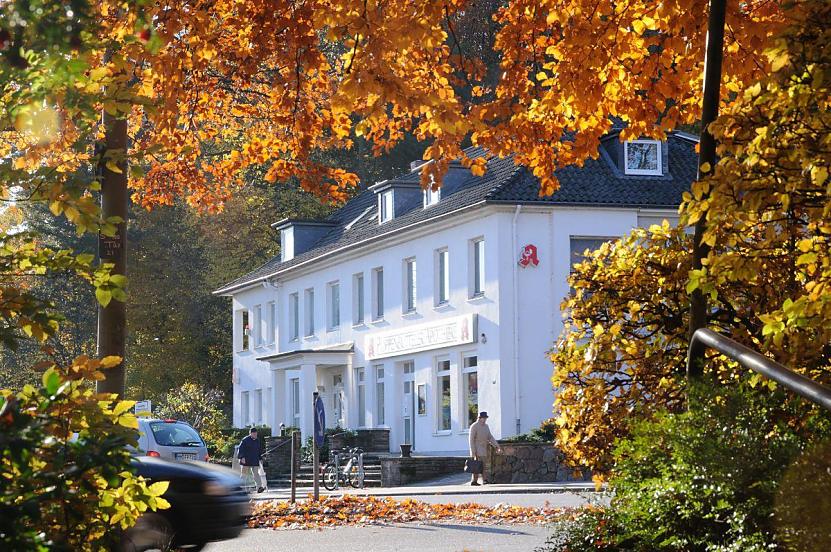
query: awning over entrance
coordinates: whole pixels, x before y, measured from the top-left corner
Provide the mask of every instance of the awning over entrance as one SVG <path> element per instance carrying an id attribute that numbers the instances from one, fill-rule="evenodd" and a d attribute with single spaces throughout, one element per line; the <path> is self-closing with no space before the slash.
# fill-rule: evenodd
<path id="1" fill-rule="evenodd" d="M 322 365 L 345 365 L 350 363 L 351 357 L 354 351 L 354 342 L 348 342 L 324 347 L 308 349 L 301 349 L 260 357 L 257 360 L 269 363 L 272 370 L 287 369 L 295 368 L 299 365 L 309 364 Z"/>

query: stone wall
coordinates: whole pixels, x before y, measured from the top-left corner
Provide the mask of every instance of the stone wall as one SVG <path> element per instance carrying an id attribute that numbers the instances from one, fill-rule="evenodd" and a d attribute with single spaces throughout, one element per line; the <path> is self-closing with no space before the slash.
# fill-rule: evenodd
<path id="1" fill-rule="evenodd" d="M 591 479 L 590 471 L 586 469 L 579 471 L 576 475 L 574 468 L 566 464 L 564 455 L 551 443 L 529 443 L 499 442 L 503 453 L 498 455 L 493 447 L 485 463 L 485 482 L 490 483 L 525 483 L 571 481 L 587 481 Z"/>
<path id="2" fill-rule="evenodd" d="M 411 457 L 407 458 L 397 457 L 380 457 L 382 487 L 400 486 L 431 479 L 445 475 L 463 472 L 466 457 Z"/>
<path id="3" fill-rule="evenodd" d="M 334 451 L 338 451 L 354 447 L 358 447 L 369 453 L 389 453 L 389 429 L 359 429 L 354 432 L 349 432 L 332 435 L 330 438 L 329 449 Z"/>
<path id="4" fill-rule="evenodd" d="M 267 479 L 276 479 L 281 475 L 287 474 L 291 472 L 291 453 L 292 449 L 290 436 L 266 437 L 265 451 L 263 457 L 264 468 L 266 473 Z M 295 447 L 297 452 L 295 469 L 296 473 L 299 472 L 300 446 L 300 432 L 294 433 L 295 443 Z"/>

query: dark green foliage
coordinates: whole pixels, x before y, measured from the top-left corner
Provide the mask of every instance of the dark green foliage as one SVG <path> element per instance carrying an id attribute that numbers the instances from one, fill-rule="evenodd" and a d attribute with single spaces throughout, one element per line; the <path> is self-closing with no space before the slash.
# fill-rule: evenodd
<path id="1" fill-rule="evenodd" d="M 553 418 L 543 421 L 538 428 L 534 428 L 530 432 L 508 437 L 501 440 L 507 442 L 543 442 L 548 443 L 555 442 L 557 427 Z"/>
<path id="2" fill-rule="evenodd" d="M 805 463 L 800 457 L 810 444 L 830 435 L 828 417 L 806 407 L 801 418 L 795 413 L 782 411 L 783 395 L 741 386 L 733 389 L 703 389 L 693 393 L 694 411 L 677 414 L 662 413 L 653 420 L 635 423 L 630 437 L 618 444 L 615 454 L 616 463 L 610 485 L 615 494 L 607 511 L 583 513 L 559 529 L 571 536 L 565 541 L 555 535 L 549 543 L 551 551 L 614 550 L 652 551 L 740 551 L 783 550 L 799 536 L 816 540 L 815 532 L 808 538 L 802 520 L 775 515 L 775 505 L 782 502 L 781 496 L 790 496 L 782 512 L 801 507 L 810 508 L 817 504 L 806 504 L 801 490 L 816 484 L 809 477 L 794 475 L 790 466 Z M 792 427 L 788 422 L 796 418 L 807 421 L 801 428 Z M 829 525 L 827 520 L 822 530 L 827 540 Z M 813 453 L 814 464 L 822 461 Z"/>

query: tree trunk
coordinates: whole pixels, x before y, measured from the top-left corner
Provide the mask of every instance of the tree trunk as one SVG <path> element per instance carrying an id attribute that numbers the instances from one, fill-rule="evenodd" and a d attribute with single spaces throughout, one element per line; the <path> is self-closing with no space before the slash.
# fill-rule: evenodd
<path id="1" fill-rule="evenodd" d="M 708 24 L 707 43 L 705 58 L 703 99 L 700 141 L 699 146 L 699 164 L 697 180 L 703 179 L 713 171 L 716 163 L 716 142 L 708 127 L 718 116 L 722 67 L 724 26 L 725 22 L 726 0 L 710 0 Z M 707 325 L 707 299 L 700 289 L 695 289 L 691 295 L 690 302 L 690 314 L 688 332 L 688 339 L 691 339 L 695 331 Z M 701 241 L 707 228 L 706 216 L 702 216 L 695 225 L 692 268 L 699 271 L 703 266 L 702 261 L 709 255 L 710 247 Z M 689 379 L 700 379 L 703 373 L 703 362 L 690 363 L 687 374 Z M 703 165 L 707 170 L 702 170 Z"/>
<path id="2" fill-rule="evenodd" d="M 100 162 L 101 186 L 101 204 L 102 218 L 120 217 L 121 221 L 117 226 L 116 235 L 111 237 L 99 233 L 98 246 L 99 256 L 102 263 L 112 263 L 114 267 L 112 273 L 126 275 L 126 225 L 128 206 L 127 175 L 127 122 L 122 113 L 114 116 L 104 112 L 103 119 L 105 134 L 103 149 L 103 156 Z M 99 358 L 113 355 L 122 357 L 122 362 L 117 366 L 104 371 L 105 379 L 97 383 L 97 392 L 114 393 L 122 398 L 125 388 L 125 367 L 124 363 L 127 331 L 126 324 L 126 303 L 113 299 L 106 307 L 98 306 L 97 353 Z M 115 161 L 121 172 L 114 172 L 105 166 L 108 159 Z"/>

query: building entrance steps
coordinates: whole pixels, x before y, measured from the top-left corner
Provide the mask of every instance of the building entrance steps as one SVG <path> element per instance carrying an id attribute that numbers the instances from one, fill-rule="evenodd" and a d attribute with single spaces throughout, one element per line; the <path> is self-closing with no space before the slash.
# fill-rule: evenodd
<path id="1" fill-rule="evenodd" d="M 364 487 L 381 487 L 382 482 L 381 475 L 381 466 L 379 457 L 376 455 L 365 454 L 363 463 L 365 476 L 364 479 Z M 310 463 L 302 463 L 296 477 L 296 482 L 297 488 L 313 488 L 313 465 Z M 289 473 L 268 479 L 269 488 L 274 488 L 285 489 L 289 489 L 292 481 Z M 321 480 L 320 478 L 321 489 L 323 487 L 322 472 L 325 463 L 321 463 Z"/>

